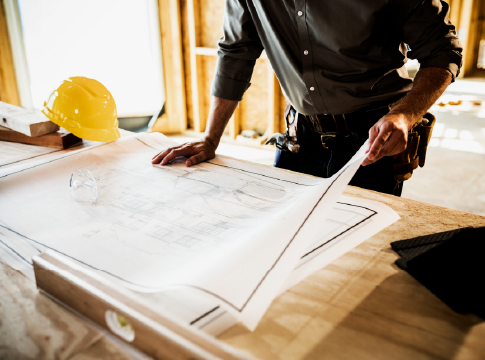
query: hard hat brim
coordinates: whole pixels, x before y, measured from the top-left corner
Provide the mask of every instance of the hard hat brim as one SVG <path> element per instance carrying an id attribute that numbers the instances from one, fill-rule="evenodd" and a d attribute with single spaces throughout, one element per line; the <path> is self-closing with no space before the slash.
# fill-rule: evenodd
<path id="1" fill-rule="evenodd" d="M 68 131 L 72 133 L 76 136 L 86 140 L 104 142 L 109 142 L 114 141 L 120 138 L 121 136 L 118 128 L 108 129 L 83 128 L 77 128 L 63 127 Z"/>

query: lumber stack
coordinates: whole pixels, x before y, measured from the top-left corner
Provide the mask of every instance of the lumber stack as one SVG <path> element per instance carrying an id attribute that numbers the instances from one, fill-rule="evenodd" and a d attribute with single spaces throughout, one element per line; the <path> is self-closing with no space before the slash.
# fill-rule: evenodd
<path id="1" fill-rule="evenodd" d="M 63 149 L 82 143 L 82 140 L 71 133 L 59 128 L 59 126 L 50 121 L 46 116 L 39 111 L 35 110 L 29 110 L 2 102 L 0 102 L 0 140 L 5 141 L 16 142 L 35 145 L 51 147 Z"/>

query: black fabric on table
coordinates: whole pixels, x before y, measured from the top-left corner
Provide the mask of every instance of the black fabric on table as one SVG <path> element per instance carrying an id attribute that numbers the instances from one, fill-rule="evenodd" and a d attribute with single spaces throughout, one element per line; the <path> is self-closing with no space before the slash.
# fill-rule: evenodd
<path id="1" fill-rule="evenodd" d="M 395 262 L 401 269 L 405 270 L 455 311 L 459 313 L 473 313 L 485 319 L 485 227 L 480 228 L 463 228 L 450 231 L 391 243 L 392 248 L 402 257 Z"/>

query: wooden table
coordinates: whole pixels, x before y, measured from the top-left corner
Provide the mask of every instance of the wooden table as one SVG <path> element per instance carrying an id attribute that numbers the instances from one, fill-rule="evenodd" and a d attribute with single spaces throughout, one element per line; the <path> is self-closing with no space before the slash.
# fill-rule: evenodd
<path id="1" fill-rule="evenodd" d="M 313 275 L 276 299 L 254 332 L 250 332 L 238 324 L 219 336 L 221 340 L 263 359 L 446 359 L 485 359 L 485 324 L 477 316 L 456 314 L 409 275 L 393 265 L 397 257 L 388 244 L 393 241 L 469 226 L 485 226 L 485 217 L 373 192 L 349 186 L 345 194 L 382 202 L 397 211 L 402 219 Z M 126 348 L 38 292 L 35 284 L 13 269 L 0 262 L 0 359 L 128 359 L 137 356 L 126 352 Z"/>

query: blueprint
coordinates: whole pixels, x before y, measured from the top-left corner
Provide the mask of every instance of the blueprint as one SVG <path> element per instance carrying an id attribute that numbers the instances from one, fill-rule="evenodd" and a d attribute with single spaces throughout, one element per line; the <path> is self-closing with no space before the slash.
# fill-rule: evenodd
<path id="1" fill-rule="evenodd" d="M 0 170 L 0 259 L 32 277 L 31 257 L 47 250 L 60 253 L 101 274 L 170 308 L 176 306 L 189 323 L 202 327 L 220 328 L 224 318 L 243 322 L 250 328 L 254 328 L 276 295 L 323 266 L 320 258 L 333 260 L 399 218 L 388 208 L 358 204 L 349 200 L 336 202 L 365 156 L 363 148 L 339 173 L 328 179 L 314 178 L 222 157 L 188 168 L 182 159 L 167 166 L 151 165 L 150 160 L 156 153 L 174 144 L 165 136 L 156 133 L 138 135 L 103 144 L 77 150 Z M 82 203 L 72 200 L 68 186 L 69 175 L 77 169 L 89 169 L 97 182 L 99 199 L 94 203 Z"/>
<path id="2" fill-rule="evenodd" d="M 99 142 L 83 140 L 83 144 L 74 146 L 67 149 L 62 149 L 12 142 L 0 141 L 0 169 L 4 169 L 8 167 L 27 163 L 33 160 L 39 160 L 46 159 L 53 156 L 56 156 L 80 149 L 100 144 Z"/>

